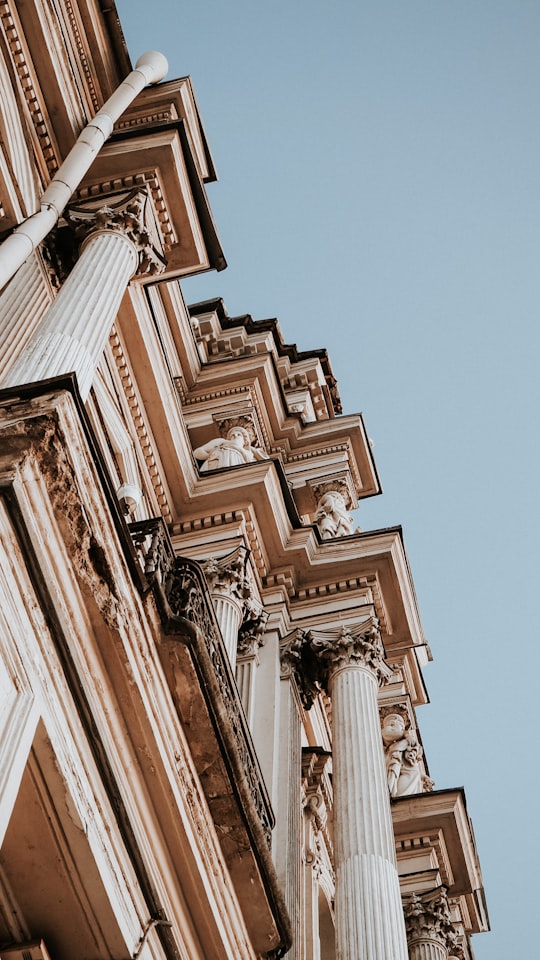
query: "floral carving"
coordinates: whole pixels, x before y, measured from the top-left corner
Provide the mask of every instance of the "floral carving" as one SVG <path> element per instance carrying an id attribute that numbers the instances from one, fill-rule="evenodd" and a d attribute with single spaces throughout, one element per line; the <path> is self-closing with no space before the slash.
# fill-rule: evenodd
<path id="1" fill-rule="evenodd" d="M 404 912 L 407 937 L 409 945 L 420 940 L 430 940 L 437 943 L 446 951 L 447 955 L 458 960 L 464 960 L 464 954 L 452 921 L 447 894 L 445 888 L 439 888 L 421 896 L 414 894 L 404 902 Z"/>
<path id="2" fill-rule="evenodd" d="M 164 258 L 156 248 L 146 221 L 146 211 L 148 196 L 146 190 L 135 190 L 108 198 L 110 202 L 97 208 L 90 205 L 80 204 L 73 205 L 66 211 L 65 216 L 73 230 L 77 240 L 81 243 L 96 232 L 109 231 L 124 234 L 131 242 L 137 251 L 139 259 L 137 276 L 154 276 L 163 272 L 166 264 Z"/>
<path id="3" fill-rule="evenodd" d="M 323 671 L 323 685 L 327 686 L 332 676 L 337 670 L 349 666 L 366 666 L 381 684 L 390 678 L 392 672 L 384 660 L 384 649 L 378 627 L 378 620 L 374 617 L 369 617 L 356 628 L 346 627 L 325 632 L 311 632 L 311 649 L 320 660 Z"/>

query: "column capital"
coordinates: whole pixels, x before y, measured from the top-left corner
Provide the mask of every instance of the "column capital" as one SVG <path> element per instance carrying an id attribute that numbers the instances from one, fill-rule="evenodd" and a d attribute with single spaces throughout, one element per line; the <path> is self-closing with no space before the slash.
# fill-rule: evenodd
<path id="1" fill-rule="evenodd" d="M 252 596 L 248 596 L 244 601 L 243 608 L 243 617 L 238 636 L 238 646 L 237 650 L 238 656 L 245 657 L 255 657 L 259 648 L 264 645 L 265 637 L 264 633 L 268 618 L 268 614 L 264 609 L 263 604 Z"/>
<path id="2" fill-rule="evenodd" d="M 375 678 L 380 686 L 389 679 L 392 674 L 391 668 L 385 663 L 385 653 L 379 630 L 378 620 L 373 616 L 369 616 L 357 625 L 343 627 L 321 631 L 310 631 L 310 644 L 313 654 L 318 658 L 321 668 L 321 683 L 326 687 L 330 686 L 335 675 L 343 669 L 360 667 L 368 670 Z"/>
<path id="3" fill-rule="evenodd" d="M 220 558 L 210 558 L 201 565 L 211 593 L 238 602 L 243 610 L 244 604 L 252 595 L 252 590 L 247 573 L 247 563 L 249 552 L 245 546 L 241 545 L 230 553 Z"/>
<path id="4" fill-rule="evenodd" d="M 445 887 L 441 887 L 421 895 L 413 894 L 403 900 L 407 939 L 409 946 L 422 941 L 428 941 L 439 945 L 451 960 L 464 960 L 464 954 L 452 921 L 449 903 Z"/>
<path id="5" fill-rule="evenodd" d="M 165 270 L 166 264 L 158 234 L 149 214 L 148 194 L 145 188 L 135 189 L 106 196 L 101 196 L 70 205 L 64 215 L 82 248 L 93 238 L 100 234 L 116 233 L 122 235 L 133 246 L 136 259 L 135 276 L 156 276 Z"/>
<path id="6" fill-rule="evenodd" d="M 280 640 L 280 651 L 281 675 L 282 679 L 294 679 L 302 705 L 307 711 L 311 708 L 315 699 L 321 690 L 318 664 L 312 653 L 310 644 L 311 632 L 303 629 L 297 629 Z"/>

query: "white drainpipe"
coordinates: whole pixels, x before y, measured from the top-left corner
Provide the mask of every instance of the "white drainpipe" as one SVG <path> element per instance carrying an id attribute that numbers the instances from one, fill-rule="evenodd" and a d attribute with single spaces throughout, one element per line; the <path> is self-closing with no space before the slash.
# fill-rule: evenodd
<path id="1" fill-rule="evenodd" d="M 147 52 L 139 58 L 134 69 L 120 85 L 81 133 L 43 195 L 40 210 L 21 223 L 0 247 L 0 289 L 10 280 L 19 268 L 55 225 L 71 197 L 85 175 L 103 144 L 112 132 L 114 124 L 139 93 L 148 85 L 162 81 L 168 70 L 168 64 L 164 55 L 158 52 Z"/>

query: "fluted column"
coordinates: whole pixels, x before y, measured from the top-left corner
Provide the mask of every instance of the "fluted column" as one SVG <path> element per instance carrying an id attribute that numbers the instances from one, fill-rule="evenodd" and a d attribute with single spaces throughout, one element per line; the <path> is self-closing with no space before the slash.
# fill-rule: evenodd
<path id="1" fill-rule="evenodd" d="M 83 206 L 70 208 L 67 216 L 77 235 L 84 237 L 80 257 L 53 303 L 8 375 L 7 386 L 41 380 L 75 371 L 82 399 L 86 399 L 127 285 L 136 273 L 156 273 L 163 269 L 163 263 L 158 253 L 151 246 L 145 224 L 146 191 L 132 191 L 111 199 L 108 205 L 93 209 Z"/>
<path id="2" fill-rule="evenodd" d="M 244 604 L 251 594 L 251 590 L 247 575 L 247 561 L 248 551 L 243 545 L 224 557 L 217 559 L 211 558 L 202 565 L 209 587 L 217 620 L 233 672 L 236 666 L 238 635 L 244 614 Z"/>
<path id="3" fill-rule="evenodd" d="M 0 296 L 0 386 L 5 385 L 7 376 L 6 372 L 12 362 L 23 349 L 51 305 L 52 296 L 46 274 L 38 256 L 36 255 L 27 260 L 15 275 Z"/>
<path id="4" fill-rule="evenodd" d="M 392 673 L 384 662 L 384 652 L 375 620 L 369 617 L 356 628 L 311 633 L 311 647 L 321 660 L 326 670 L 326 684 L 332 697 L 334 816 L 336 886 L 336 955 L 339 960 L 407 960 L 407 949 L 404 922 L 395 856 L 395 849 L 377 703 L 377 687 Z"/>
<path id="5" fill-rule="evenodd" d="M 463 952 L 458 940 L 452 920 L 447 895 L 443 887 L 422 895 L 414 894 L 404 900 L 404 911 L 408 945 L 409 945 L 409 960 L 463 960 Z"/>

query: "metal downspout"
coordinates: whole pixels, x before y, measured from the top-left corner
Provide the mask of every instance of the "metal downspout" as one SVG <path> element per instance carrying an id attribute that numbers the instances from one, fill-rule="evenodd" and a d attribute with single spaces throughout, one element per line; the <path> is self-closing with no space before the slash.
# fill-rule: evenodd
<path id="1" fill-rule="evenodd" d="M 139 93 L 147 86 L 162 81 L 168 70 L 168 64 L 164 54 L 153 51 L 144 54 L 139 58 L 134 69 L 124 80 L 81 133 L 43 195 L 41 201 L 41 209 L 21 223 L 0 247 L 0 290 L 8 282 L 55 225 L 77 187 L 87 172 L 100 149 L 113 130 L 114 124 Z"/>

